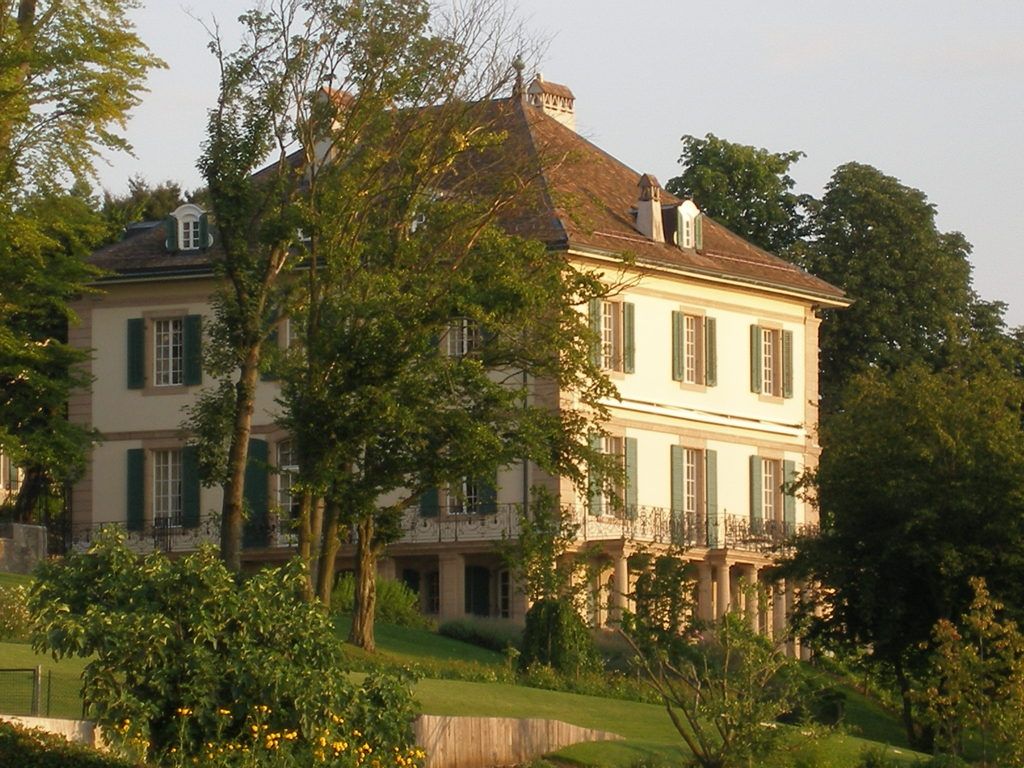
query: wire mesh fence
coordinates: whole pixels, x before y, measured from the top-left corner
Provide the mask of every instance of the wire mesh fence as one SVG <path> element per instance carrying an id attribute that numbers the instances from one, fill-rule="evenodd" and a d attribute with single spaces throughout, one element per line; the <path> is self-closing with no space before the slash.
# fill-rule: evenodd
<path id="1" fill-rule="evenodd" d="M 42 667 L 33 668 L 10 668 L 0 669 L 0 714 L 78 719 L 85 717 L 80 688 L 59 677 L 55 679 L 52 671 L 43 672 Z"/>

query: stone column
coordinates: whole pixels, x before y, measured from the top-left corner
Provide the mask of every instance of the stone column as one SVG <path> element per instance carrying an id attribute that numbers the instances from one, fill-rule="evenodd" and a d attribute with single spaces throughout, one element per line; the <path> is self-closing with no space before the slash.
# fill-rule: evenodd
<path id="1" fill-rule="evenodd" d="M 439 555 L 439 619 L 444 620 L 462 617 L 465 613 L 465 565 L 463 556 L 456 553 L 447 553 Z"/>
<path id="2" fill-rule="evenodd" d="M 759 602 L 757 570 L 755 565 L 749 564 L 742 567 L 741 576 L 743 588 L 743 603 L 745 616 L 752 630 L 755 634 L 759 632 Z"/>
<path id="3" fill-rule="evenodd" d="M 729 610 L 731 603 L 731 594 L 730 571 L 728 563 L 724 561 L 716 566 L 716 581 L 717 595 L 716 618 L 721 619 Z"/>
<path id="4" fill-rule="evenodd" d="M 712 621 L 715 617 L 715 610 L 713 600 L 713 586 L 712 565 L 706 561 L 702 561 L 697 564 L 697 603 L 696 610 L 697 618 L 706 621 Z"/>
<path id="5" fill-rule="evenodd" d="M 787 580 L 785 586 L 785 612 L 786 616 L 791 616 L 795 608 L 797 594 L 794 582 L 791 580 Z M 793 658 L 799 658 L 800 649 L 799 646 L 799 640 L 794 636 L 789 639 L 786 644 L 786 649 L 787 655 Z"/>
<path id="6" fill-rule="evenodd" d="M 783 641 L 786 631 L 786 624 L 787 618 L 785 596 L 785 582 L 779 581 L 772 584 L 772 636 L 777 646 Z"/>
<path id="7" fill-rule="evenodd" d="M 378 577 L 383 579 L 394 580 L 396 579 L 396 564 L 394 558 L 386 556 L 381 556 L 378 560 Z"/>
<path id="8" fill-rule="evenodd" d="M 621 621 L 623 611 L 628 609 L 629 577 L 628 560 L 624 553 L 615 560 L 611 587 L 609 621 L 614 622 Z"/>

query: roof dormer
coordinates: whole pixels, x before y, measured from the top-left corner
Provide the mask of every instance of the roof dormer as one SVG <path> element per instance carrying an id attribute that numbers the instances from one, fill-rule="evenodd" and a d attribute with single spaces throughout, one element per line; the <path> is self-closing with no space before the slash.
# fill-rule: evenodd
<path id="1" fill-rule="evenodd" d="M 180 206 L 168 216 L 165 222 L 165 247 L 169 252 L 188 251 L 195 251 L 207 248 L 213 244 L 213 238 L 209 231 L 208 215 L 199 207 L 189 202 Z"/>
<path id="2" fill-rule="evenodd" d="M 693 250 L 701 250 L 703 246 L 702 241 L 702 214 L 695 204 L 690 200 L 686 200 L 677 207 L 677 223 L 675 237 L 676 245 L 682 249 Z"/>

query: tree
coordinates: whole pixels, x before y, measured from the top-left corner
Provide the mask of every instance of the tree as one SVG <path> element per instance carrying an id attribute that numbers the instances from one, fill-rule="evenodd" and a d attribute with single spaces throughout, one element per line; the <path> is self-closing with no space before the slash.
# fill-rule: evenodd
<path id="1" fill-rule="evenodd" d="M 128 181 L 128 192 L 123 195 L 116 195 L 104 190 L 102 209 L 103 216 L 109 222 L 111 229 L 111 242 L 122 235 L 126 227 L 135 222 L 162 220 L 183 203 L 191 196 L 184 195 L 179 184 L 169 180 L 152 187 L 142 176 L 133 176 Z"/>
<path id="2" fill-rule="evenodd" d="M 709 133 L 702 139 L 689 135 L 683 136 L 684 150 L 679 160 L 684 172 L 668 181 L 666 188 L 675 195 L 693 199 L 698 207 L 736 233 L 762 248 L 777 254 L 786 254 L 800 241 L 804 224 L 801 198 L 791 191 L 795 183 L 789 174 L 790 167 L 805 154 L 799 151 L 772 153 L 767 150 L 730 142 Z"/>
<path id="3" fill-rule="evenodd" d="M 23 471 L 23 481 L 11 507 L 13 519 L 27 523 L 35 518 L 48 523 L 60 513 L 65 485 L 77 478 L 84 469 L 84 454 L 95 438 L 94 430 L 68 422 L 66 415 L 67 400 L 74 389 L 89 386 L 88 378 L 78 367 L 89 355 L 68 345 L 67 327 L 76 320 L 68 303 L 86 291 L 86 283 L 98 275 L 84 260 L 109 230 L 95 209 L 95 202 L 79 190 L 71 194 L 43 193 L 22 199 L 16 212 L 0 208 L 0 283 L 3 287 L 0 309 L 0 447 Z"/>
<path id="4" fill-rule="evenodd" d="M 798 680 L 792 669 L 794 664 L 768 638 L 756 634 L 750 627 L 748 619 L 740 613 L 730 611 L 718 620 L 705 640 L 689 647 L 682 653 L 671 653 L 653 646 L 642 649 L 627 632 L 624 637 L 631 643 L 648 682 L 661 699 L 674 726 L 698 764 L 704 768 L 728 768 L 755 764 L 753 760 L 771 753 L 784 734 L 774 721 L 795 708 L 801 696 Z"/>
<path id="5" fill-rule="evenodd" d="M 974 596 L 968 609 L 956 622 L 942 618 L 933 629 L 930 658 L 923 681 L 915 690 L 915 699 L 922 707 L 924 720 L 934 728 L 937 750 L 957 757 L 962 756 L 964 735 L 971 734 L 980 745 L 983 765 L 1020 765 L 1024 758 L 1024 637 L 1015 622 L 1003 616 L 1003 605 L 989 596 L 984 579 L 971 578 Z"/>
<path id="6" fill-rule="evenodd" d="M 961 360 L 935 373 L 920 361 L 891 372 L 876 367 L 854 376 L 840 396 L 842 410 L 832 414 L 821 426 L 822 457 L 817 472 L 804 480 L 821 510 L 821 535 L 801 541 L 795 556 L 787 565 L 788 575 L 819 586 L 805 607 L 811 611 L 815 600 L 824 610 L 810 618 L 811 637 L 844 646 L 861 646 L 896 675 L 903 700 L 903 720 L 911 741 L 927 748 L 930 735 L 922 728 L 910 694 L 912 676 L 921 672 L 933 626 L 939 619 L 957 617 L 970 603 L 969 576 L 984 576 L 996 597 L 1018 612 L 1024 604 L 1021 574 L 1024 549 L 1024 445 L 1020 417 L 1024 385 L 995 360 L 964 353 Z"/>
<path id="7" fill-rule="evenodd" d="M 236 581 L 211 547 L 175 560 L 159 552 L 140 558 L 126 546 L 123 532 L 108 528 L 98 536 L 88 553 L 75 553 L 41 567 L 29 605 L 37 620 L 33 646 L 58 658 L 69 656 L 87 659 L 83 673 L 83 697 L 90 713 L 116 745 L 148 761 L 174 765 L 214 762 L 215 749 L 230 743 L 252 745 L 274 737 L 293 747 L 346 741 L 354 745 L 368 742 L 383 755 L 412 745 L 410 693 L 403 681 L 371 675 L 357 691 L 346 678 L 341 647 L 324 612 L 301 600 L 302 568 L 297 561 L 278 569 L 264 569 L 244 581 Z M 313 764 L 309 754 L 293 764 Z"/>
<path id="8" fill-rule="evenodd" d="M 563 673 L 574 675 L 600 667 L 600 659 L 582 615 L 585 606 L 582 599 L 592 581 L 595 552 L 590 550 L 574 551 L 579 527 L 545 488 L 535 487 L 531 492 L 529 508 L 519 510 L 516 538 L 505 538 L 498 547 L 502 559 L 513 575 L 516 584 L 531 603 L 526 618 L 519 661 L 524 670 L 534 663 L 548 665 Z"/>
<path id="9" fill-rule="evenodd" d="M 81 469 L 92 432 L 66 424 L 64 409 L 69 391 L 88 382 L 74 366 L 86 357 L 67 346 L 66 327 L 74 319 L 67 302 L 83 292 L 95 273 L 84 264 L 84 257 L 108 234 L 83 186 L 92 173 L 93 161 L 101 148 L 128 149 L 127 144 L 114 130 L 138 101 L 148 69 L 161 64 L 137 37 L 126 13 L 136 5 L 129 0 L 57 2 L 53 0 L 5 0 L 0 3 L 0 286 L 0 388 L 3 392 L 0 449 L 25 465 L 26 479 L 15 506 L 18 519 L 28 519 L 46 497 L 52 496 Z M 61 187 L 74 178 L 80 185 L 67 191 Z"/>
<path id="10" fill-rule="evenodd" d="M 916 360 L 934 366 L 945 343 L 958 339 L 968 327 L 975 298 L 970 286 L 969 244 L 960 233 L 941 233 L 935 225 L 935 209 L 923 192 L 906 186 L 870 166 L 850 162 L 836 169 L 820 202 L 811 206 L 809 221 L 810 238 L 802 264 L 814 274 L 842 288 L 853 300 L 853 306 L 837 311 L 827 310 L 821 333 L 821 395 L 827 411 L 839 407 L 836 398 L 843 384 L 855 373 L 872 366 L 891 372 Z"/>
<path id="11" fill-rule="evenodd" d="M 136 36 L 129 12 L 140 4 L 134 0 L 2 0 L 0 8 L 0 197 L 8 198 L 18 190 L 36 187 L 50 189 L 69 174 L 78 180 L 88 180 L 100 149 L 128 150 L 130 145 L 111 128 L 122 125 L 128 112 L 138 104 L 148 70 L 163 65 Z"/>

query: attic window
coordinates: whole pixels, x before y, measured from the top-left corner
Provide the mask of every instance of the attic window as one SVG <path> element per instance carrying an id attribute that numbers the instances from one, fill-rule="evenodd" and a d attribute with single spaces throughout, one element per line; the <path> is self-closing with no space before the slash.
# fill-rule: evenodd
<path id="1" fill-rule="evenodd" d="M 184 204 L 174 211 L 167 219 L 165 223 L 166 240 L 165 244 L 167 251 L 193 251 L 203 249 L 212 245 L 212 238 L 209 233 L 208 220 L 207 214 L 200 208 L 193 204 Z"/>
<path id="2" fill-rule="evenodd" d="M 675 237 L 677 246 L 683 249 L 702 249 L 702 216 L 699 210 L 692 201 L 686 200 L 677 208 L 677 224 Z"/>

